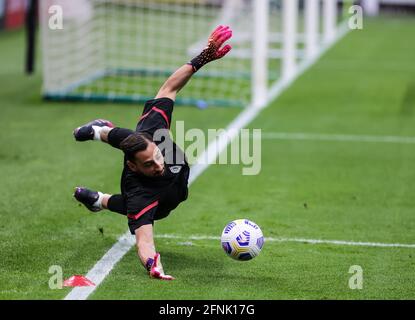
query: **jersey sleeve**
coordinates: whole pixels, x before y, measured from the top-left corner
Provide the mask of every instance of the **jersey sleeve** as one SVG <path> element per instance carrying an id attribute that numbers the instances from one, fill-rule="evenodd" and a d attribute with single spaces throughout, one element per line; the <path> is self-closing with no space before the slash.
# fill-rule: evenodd
<path id="1" fill-rule="evenodd" d="M 143 131 L 153 135 L 156 130 L 161 129 L 170 129 L 172 114 L 174 105 L 174 101 L 169 98 L 163 98 L 153 99 L 146 102 L 143 113 L 140 118 L 135 131 Z"/>

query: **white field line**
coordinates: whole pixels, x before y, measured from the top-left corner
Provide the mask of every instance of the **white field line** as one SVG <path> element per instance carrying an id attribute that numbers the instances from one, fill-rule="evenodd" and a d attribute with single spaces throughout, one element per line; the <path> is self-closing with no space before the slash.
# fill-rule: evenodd
<path id="1" fill-rule="evenodd" d="M 345 241 L 343 240 L 327 240 L 317 239 L 295 238 L 290 238 L 282 237 L 278 238 L 270 237 L 265 237 L 265 243 L 270 242 L 294 242 L 312 244 L 322 244 L 337 245 L 352 246 L 375 247 L 383 247 L 406 248 L 415 248 L 415 244 L 388 243 L 368 242 Z M 182 235 L 166 234 L 161 235 L 157 235 L 156 238 L 163 239 L 173 239 L 190 241 L 205 240 L 211 240 L 220 241 L 220 236 L 196 235 L 186 236 Z"/>
<path id="2" fill-rule="evenodd" d="M 134 244 L 135 239 L 129 232 L 125 232 L 118 240 L 104 255 L 85 276 L 97 286 L 77 287 L 73 288 L 69 293 L 64 299 L 67 300 L 85 300 L 96 288 L 105 278 L 110 272 L 118 261 L 129 251 Z"/>
<path id="3" fill-rule="evenodd" d="M 247 106 L 244 111 L 229 124 L 224 133 L 218 136 L 215 140 L 210 143 L 205 151 L 199 158 L 203 160 L 192 166 L 189 181 L 189 186 L 195 181 L 200 174 L 206 169 L 238 134 L 240 130 L 253 121 L 260 112 L 273 100 L 274 100 L 300 76 L 312 66 L 321 56 L 344 36 L 348 30 L 346 22 L 341 27 L 335 39 L 321 48 L 320 52 L 312 59 L 306 61 L 299 65 L 294 75 L 288 79 L 283 79 L 270 88 L 268 99 L 263 105 L 255 107 Z M 76 287 L 63 299 L 68 300 L 85 300 L 101 283 L 114 267 L 131 248 L 134 244 L 134 240 L 129 231 L 127 231 L 92 268 L 86 275 L 88 279 L 95 283 L 96 286 L 88 287 Z"/>
<path id="4" fill-rule="evenodd" d="M 261 138 L 267 140 L 301 140 L 324 141 L 349 142 L 360 142 L 383 143 L 410 144 L 415 144 L 415 137 L 405 136 L 387 136 L 357 135 L 335 134 L 304 133 L 275 132 L 262 132 Z"/>

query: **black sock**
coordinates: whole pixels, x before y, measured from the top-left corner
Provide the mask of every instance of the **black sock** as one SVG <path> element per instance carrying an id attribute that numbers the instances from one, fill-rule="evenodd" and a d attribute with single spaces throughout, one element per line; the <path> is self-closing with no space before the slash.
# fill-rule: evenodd
<path id="1" fill-rule="evenodd" d="M 108 200 L 107 206 L 108 210 L 124 215 L 127 215 L 127 210 L 124 197 L 120 194 L 115 194 L 117 195 L 112 195 Z"/>

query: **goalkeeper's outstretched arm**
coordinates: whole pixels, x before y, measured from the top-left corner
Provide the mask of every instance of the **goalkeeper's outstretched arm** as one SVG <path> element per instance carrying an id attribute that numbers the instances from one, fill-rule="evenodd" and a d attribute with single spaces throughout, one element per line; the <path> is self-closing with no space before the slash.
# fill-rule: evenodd
<path id="1" fill-rule="evenodd" d="M 229 44 L 222 47 L 223 43 L 232 37 L 232 30 L 227 26 L 220 25 L 212 32 L 208 40 L 208 44 L 202 52 L 188 63 L 182 66 L 171 75 L 162 86 L 156 96 L 158 98 L 166 97 L 175 100 L 177 94 L 186 84 L 194 73 L 200 69 L 204 65 L 212 61 L 223 57 L 231 50 L 231 46 Z"/>

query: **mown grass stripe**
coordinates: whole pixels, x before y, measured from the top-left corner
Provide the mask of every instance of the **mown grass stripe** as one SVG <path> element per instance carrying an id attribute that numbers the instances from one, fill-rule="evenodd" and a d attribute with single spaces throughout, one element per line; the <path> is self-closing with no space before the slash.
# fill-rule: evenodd
<path id="1" fill-rule="evenodd" d="M 415 144 L 415 137 L 403 136 L 385 136 L 363 135 L 337 134 L 304 133 L 302 132 L 263 132 L 261 136 L 262 139 L 271 140 L 301 140 L 324 141 L 349 142 L 360 142 L 383 143 L 413 144 Z"/>

